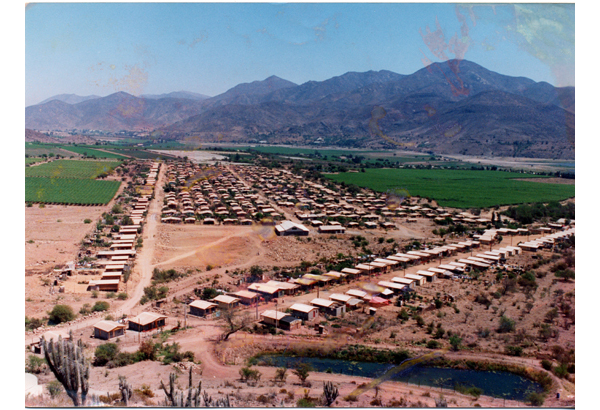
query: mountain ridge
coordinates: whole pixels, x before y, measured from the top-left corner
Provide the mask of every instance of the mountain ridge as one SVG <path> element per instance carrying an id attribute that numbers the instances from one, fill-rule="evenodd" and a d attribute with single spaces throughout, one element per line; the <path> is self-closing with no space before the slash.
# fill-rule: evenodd
<path id="1" fill-rule="evenodd" d="M 312 144 L 318 139 L 329 145 L 382 148 L 411 147 L 416 150 L 446 153 L 472 153 L 512 156 L 516 153 L 537 156 L 568 158 L 574 157 L 575 111 L 575 87 L 557 87 L 523 77 L 513 77 L 500 74 L 466 60 L 450 60 L 425 67 L 409 75 L 398 74 L 387 70 L 360 72 L 350 71 L 323 81 L 308 81 L 299 85 L 273 75 L 263 80 L 240 84 L 219 95 L 201 100 L 185 98 L 143 98 L 121 92 L 75 104 L 64 103 L 56 100 L 26 108 L 26 127 L 38 130 L 58 129 L 157 130 L 167 139 L 198 138 L 205 142 L 214 141 L 288 143 Z"/>

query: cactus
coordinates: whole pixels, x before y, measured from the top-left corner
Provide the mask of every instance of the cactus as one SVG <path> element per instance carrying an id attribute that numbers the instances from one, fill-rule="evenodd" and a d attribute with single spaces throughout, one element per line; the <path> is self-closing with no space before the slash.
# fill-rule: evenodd
<path id="1" fill-rule="evenodd" d="M 200 381 L 197 389 L 192 387 L 193 386 L 192 375 L 192 369 L 190 366 L 189 375 L 189 386 L 186 399 L 184 392 L 175 388 L 175 381 L 176 377 L 175 373 L 171 373 L 169 377 L 169 390 L 164 384 L 161 379 L 161 387 L 166 394 L 165 403 L 165 407 L 200 407 L 201 402 L 203 402 L 204 407 L 231 407 L 229 397 L 228 395 L 215 401 L 208 395 L 207 391 L 201 392 L 201 386 L 202 382 Z"/>
<path id="2" fill-rule="evenodd" d="M 78 340 L 76 345 L 73 341 L 71 332 L 70 340 L 64 340 L 59 336 L 58 341 L 54 343 L 54 340 L 47 341 L 42 336 L 41 343 L 46 361 L 50 369 L 56 378 L 64 387 L 67 394 L 71 399 L 76 407 L 85 406 L 89 385 L 89 363 L 85 358 L 83 354 L 83 344 L 81 340 Z"/>
<path id="3" fill-rule="evenodd" d="M 132 394 L 132 387 L 127 381 L 126 377 L 119 375 L 119 389 L 121 393 L 122 399 L 122 401 L 127 408 L 129 400 L 131 398 Z"/>
<path id="4" fill-rule="evenodd" d="M 339 394 L 338 389 L 336 386 L 334 386 L 332 382 L 328 381 L 324 383 L 323 388 L 323 395 L 325 399 L 326 403 L 327 406 L 331 406 L 331 404 L 335 401 Z"/>

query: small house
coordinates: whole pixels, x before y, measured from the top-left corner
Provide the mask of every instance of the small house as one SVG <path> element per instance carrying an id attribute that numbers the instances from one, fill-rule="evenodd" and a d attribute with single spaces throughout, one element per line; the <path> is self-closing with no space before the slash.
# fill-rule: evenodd
<path id="1" fill-rule="evenodd" d="M 190 309 L 189 314 L 197 316 L 204 317 L 214 313 L 218 306 L 217 304 L 203 300 L 196 300 L 189 304 Z"/>
<path id="2" fill-rule="evenodd" d="M 164 327 L 167 316 L 162 315 L 152 312 L 144 312 L 139 315 L 129 320 L 129 330 L 135 330 L 133 331 L 143 332 Z"/>
<path id="3" fill-rule="evenodd" d="M 125 331 L 126 325 L 114 321 L 106 320 L 102 320 L 94 325 L 94 338 L 106 340 L 116 337 L 124 335 Z"/>
<path id="4" fill-rule="evenodd" d="M 212 299 L 212 301 L 217 303 L 219 308 L 224 309 L 230 309 L 238 307 L 241 300 L 235 297 L 224 295 L 220 295 L 216 297 Z"/>
<path id="5" fill-rule="evenodd" d="M 290 308 L 292 316 L 299 319 L 306 321 L 310 321 L 318 317 L 319 308 L 315 306 L 312 306 L 300 303 L 294 303 Z"/>

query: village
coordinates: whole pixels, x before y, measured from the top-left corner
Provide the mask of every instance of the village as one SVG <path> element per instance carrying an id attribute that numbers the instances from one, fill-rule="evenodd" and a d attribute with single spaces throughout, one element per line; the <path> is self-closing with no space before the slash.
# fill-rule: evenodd
<path id="1" fill-rule="evenodd" d="M 548 302 L 537 310 L 528 287 L 520 297 L 507 285 L 531 270 L 534 262 L 557 260 L 557 255 L 571 247 L 575 221 L 560 220 L 521 228 L 493 228 L 494 210 L 476 215 L 463 210 L 446 209 L 402 193 L 353 192 L 334 183 L 325 186 L 289 169 L 219 163 L 208 165 L 179 160 L 129 162 L 131 179 L 83 239 L 75 257 L 44 275 L 44 291 L 81 312 L 79 318 L 52 326 L 43 325 L 25 333 L 28 351 L 43 357 L 42 340 L 83 339 L 87 351 L 97 353 L 102 344 L 117 342 L 121 352 L 133 353 L 147 341 L 161 340 L 161 346 L 185 347 L 188 359 L 175 362 L 190 365 L 211 393 L 222 397 L 223 387 L 216 379 L 235 377 L 250 356 L 292 345 L 299 351 L 316 344 L 329 350 L 359 344 L 383 349 L 408 348 L 417 355 L 434 348 L 446 349 L 449 357 L 461 356 L 506 362 L 508 347 L 519 349 L 519 356 L 509 355 L 509 362 L 542 368 L 535 357 L 547 357 L 536 335 L 520 330 L 520 348 L 502 334 L 496 339 L 476 336 L 487 330 L 483 317 L 538 323 Z M 127 373 L 131 383 L 144 381 L 135 375 L 149 362 L 124 363 L 91 378 L 91 390 L 107 404 L 114 401 L 105 391 L 118 391 L 117 374 Z M 406 385 L 399 390 L 396 381 L 379 385 L 388 401 L 401 399 L 405 405 L 434 406 L 440 398 L 419 385 L 419 398 Z M 355 401 L 340 400 L 355 390 L 349 376 L 318 373 L 314 380 L 337 380 L 341 393 L 336 406 L 367 406 L 374 397 L 364 394 Z M 545 405 L 574 403 L 574 374 L 561 379 L 552 374 L 554 398 L 549 395 Z M 563 310 L 564 327 L 550 326 L 555 345 L 574 346 L 574 332 L 570 329 L 570 312 Z M 258 398 L 268 390 L 273 404 L 291 400 L 258 385 L 255 395 L 232 400 L 235 407 L 262 405 Z M 551 285 L 558 286 L 562 295 L 575 292 L 573 284 L 538 275 L 543 298 Z M 160 405 L 163 394 L 157 380 L 143 382 L 153 393 L 136 397 L 147 405 Z M 472 395 L 444 389 L 443 396 L 457 406 L 472 405 Z M 442 238 L 430 234 L 441 222 L 469 228 Z M 483 292 L 506 286 L 505 292 L 489 301 Z M 493 397 L 475 396 L 481 406 L 495 406 Z M 160 379 L 167 380 L 171 366 L 159 365 Z M 493 300 L 507 299 L 498 315 Z M 110 307 L 97 310 L 103 294 Z M 484 310 L 478 314 L 472 306 L 481 304 Z M 269 367 L 259 366 L 265 375 L 273 371 Z M 50 381 L 48 373 L 39 376 L 41 381 Z"/>

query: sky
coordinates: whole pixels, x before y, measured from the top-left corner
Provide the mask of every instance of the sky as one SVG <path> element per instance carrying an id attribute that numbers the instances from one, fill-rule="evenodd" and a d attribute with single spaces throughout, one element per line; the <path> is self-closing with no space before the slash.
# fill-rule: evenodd
<path id="1" fill-rule="evenodd" d="M 238 84 L 260 80 L 275 75 L 298 84 L 308 81 L 320 81 L 352 71 L 387 70 L 409 75 L 431 63 L 456 58 L 469 60 L 501 74 L 526 77 L 558 86 L 574 85 L 575 59 L 575 4 L 410 3 L 128 3 L 29 3 L 25 10 L 25 106 L 33 105 L 57 94 L 97 95 L 104 96 L 121 90 L 135 95 L 165 93 L 182 90 L 215 96 Z"/>

